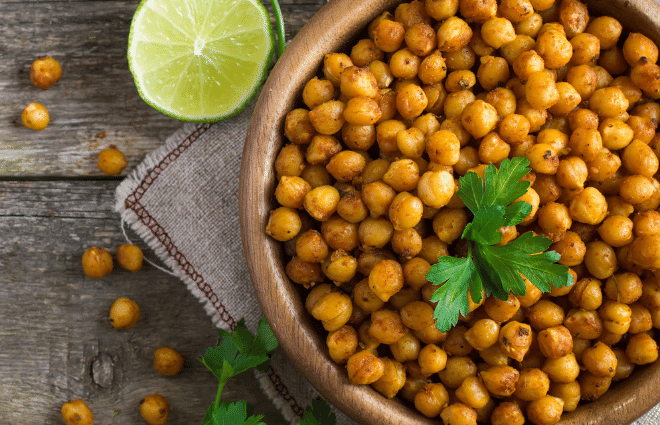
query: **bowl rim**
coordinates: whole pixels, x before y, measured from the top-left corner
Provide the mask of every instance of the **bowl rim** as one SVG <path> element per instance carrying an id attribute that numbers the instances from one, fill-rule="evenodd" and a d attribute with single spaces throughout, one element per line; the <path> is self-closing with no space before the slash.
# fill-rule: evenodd
<path id="1" fill-rule="evenodd" d="M 325 342 L 307 313 L 296 289 L 284 272 L 282 244 L 266 236 L 264 230 L 269 211 L 276 205 L 273 197 L 275 177 L 272 163 L 284 142 L 282 117 L 301 101 L 302 83 L 317 75 L 324 53 L 345 50 L 348 41 L 356 37 L 370 21 L 385 10 L 392 10 L 402 0 L 373 0 L 356 2 L 352 0 L 332 0 L 318 11 L 292 41 L 271 72 L 259 96 L 248 130 L 242 158 L 239 188 L 239 209 L 242 239 L 250 276 L 263 312 L 282 347 L 295 366 L 326 399 L 358 422 L 372 425 L 419 424 L 435 424 L 437 420 L 428 419 L 396 399 L 388 400 L 369 386 L 349 384 L 344 367 L 333 362 L 328 355 Z M 631 377 L 617 384 L 619 388 L 608 392 L 598 400 L 581 406 L 576 411 L 562 414 L 561 425 L 612 424 L 628 424 L 660 401 L 660 360 L 638 368 Z M 652 0 L 622 0 L 617 2 L 593 0 L 582 0 L 592 10 L 615 17 L 627 28 L 645 28 L 644 33 L 660 45 L 660 5 Z M 319 355 L 299 355 L 314 352 Z M 625 401 L 620 394 L 629 395 Z M 621 13 L 621 7 L 630 13 Z M 658 383 L 646 382 L 650 378 Z"/>

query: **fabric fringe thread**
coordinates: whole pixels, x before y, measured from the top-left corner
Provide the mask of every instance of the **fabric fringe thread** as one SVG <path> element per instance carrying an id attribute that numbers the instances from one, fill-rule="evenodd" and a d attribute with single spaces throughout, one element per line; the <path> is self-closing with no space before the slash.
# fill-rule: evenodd
<path id="1" fill-rule="evenodd" d="M 210 316 L 215 327 L 230 331 L 229 326 L 224 322 L 211 302 L 184 271 L 175 259 L 171 256 L 146 225 L 140 221 L 139 217 L 131 210 L 126 208 L 125 199 L 136 190 L 141 183 L 143 178 L 168 154 L 177 147 L 179 143 L 198 128 L 197 124 L 188 123 L 168 137 L 164 144 L 149 154 L 145 158 L 122 182 L 116 190 L 116 196 L 115 211 L 119 213 L 122 222 L 127 224 L 149 247 L 163 263 L 173 271 L 174 275 L 183 281 L 189 290 L 202 304 L 206 313 Z M 297 424 L 300 419 L 293 411 L 289 405 L 277 391 L 274 385 L 265 373 L 255 372 L 260 386 L 267 396 L 291 424 Z"/>

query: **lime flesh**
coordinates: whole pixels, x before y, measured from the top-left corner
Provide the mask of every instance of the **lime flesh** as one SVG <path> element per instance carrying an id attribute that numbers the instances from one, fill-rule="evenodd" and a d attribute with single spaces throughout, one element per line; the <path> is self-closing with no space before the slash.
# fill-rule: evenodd
<path id="1" fill-rule="evenodd" d="M 131 26 L 128 45 L 129 66 L 141 97 L 150 105 L 168 115 L 181 120 L 201 122 L 216 121 L 239 112 L 252 98 L 263 81 L 273 53 L 274 39 L 267 12 L 259 0 L 143 0 L 135 13 Z"/>

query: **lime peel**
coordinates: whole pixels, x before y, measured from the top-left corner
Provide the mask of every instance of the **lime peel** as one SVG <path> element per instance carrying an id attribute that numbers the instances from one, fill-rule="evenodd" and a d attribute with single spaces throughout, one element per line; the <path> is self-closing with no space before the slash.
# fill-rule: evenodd
<path id="1" fill-rule="evenodd" d="M 195 122 L 209 122 L 216 121 L 235 115 L 244 109 L 258 91 L 265 78 L 272 59 L 275 43 L 268 13 L 259 0 L 144 0 L 137 8 L 130 29 L 127 54 L 130 68 L 140 95 L 146 103 L 167 115 L 181 120 Z"/>

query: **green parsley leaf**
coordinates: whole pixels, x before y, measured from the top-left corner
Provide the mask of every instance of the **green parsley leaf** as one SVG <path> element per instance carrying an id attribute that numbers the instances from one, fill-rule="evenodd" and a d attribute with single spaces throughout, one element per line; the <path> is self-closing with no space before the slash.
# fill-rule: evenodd
<path id="1" fill-rule="evenodd" d="M 219 383 L 215 402 L 210 405 L 203 420 L 201 425 L 266 425 L 259 420 L 264 416 L 248 416 L 248 405 L 244 400 L 234 403 L 222 402 L 220 397 L 225 384 L 231 378 L 252 368 L 263 371 L 269 366 L 272 352 L 277 348 L 278 344 L 276 339 L 265 319 L 263 318 L 259 321 L 256 336 L 252 334 L 247 328 L 244 320 L 240 320 L 234 328 L 233 332 L 218 330 L 218 346 L 207 349 L 204 356 L 198 359 L 217 377 Z"/>
<path id="2" fill-rule="evenodd" d="M 497 205 L 506 206 L 518 198 L 526 193 L 530 185 L 530 181 L 521 181 L 521 179 L 529 173 L 530 169 L 528 168 L 529 162 L 526 157 L 517 157 L 512 160 L 506 159 L 502 161 L 498 171 L 492 164 L 487 167 L 484 177 L 484 205 Z"/>
<path id="3" fill-rule="evenodd" d="M 263 318 L 260 323 L 256 337 L 251 334 L 247 328 L 244 320 L 238 321 L 232 333 L 222 330 L 218 330 L 219 338 L 217 346 L 206 350 L 205 354 L 200 360 L 218 379 L 222 386 L 230 378 L 252 368 L 264 371 L 270 363 L 270 355 L 277 346 L 277 341 Z"/>
<path id="4" fill-rule="evenodd" d="M 459 179 L 459 187 L 457 192 L 459 197 L 468 208 L 468 209 L 474 213 L 483 206 L 484 188 L 484 183 L 477 173 L 471 171 Z"/>
<path id="5" fill-rule="evenodd" d="M 247 404 L 245 401 L 232 402 L 223 402 L 212 412 L 213 425 L 267 425 L 259 420 L 263 419 L 263 415 L 252 416 L 248 417 Z"/>
<path id="6" fill-rule="evenodd" d="M 501 246 L 480 246 L 479 248 L 489 265 L 502 276 L 503 286 L 510 289 L 515 295 L 525 295 L 525 286 L 521 274 L 543 292 L 549 292 L 552 286 L 559 288 L 572 285 L 572 279 L 568 272 L 568 267 L 555 263 L 560 259 L 560 255 L 553 251 L 546 251 L 551 243 L 550 239 L 538 235 L 534 236 L 532 232 L 527 232 L 520 236 L 509 244 Z"/>
<path id="7" fill-rule="evenodd" d="M 556 263 L 561 256 L 553 251 L 546 251 L 552 242 L 544 236 L 535 236 L 529 231 L 506 245 L 498 246 L 502 239 L 501 227 L 519 225 L 531 212 L 532 206 L 524 201 L 513 202 L 526 193 L 530 185 L 529 181 L 521 180 L 529 171 L 527 157 L 503 160 L 498 171 L 492 163 L 486 168 L 483 179 L 472 171 L 459 179 L 458 195 L 473 214 L 473 220 L 465 227 L 462 237 L 468 244 L 467 258 L 442 257 L 432 266 L 425 278 L 436 285 L 441 285 L 431 297 L 431 301 L 438 303 L 434 313 L 437 328 L 444 332 L 457 323 L 459 315 L 466 316 L 469 312 L 468 293 L 476 304 L 482 299 L 482 292 L 505 301 L 511 291 L 516 295 L 525 295 L 526 288 L 523 276 L 543 292 L 549 292 L 551 286 L 560 287 L 568 286 L 573 283 L 567 267 Z"/>
<path id="8" fill-rule="evenodd" d="M 519 224 L 531 213 L 532 209 L 532 205 L 526 202 L 521 201 L 508 205 L 505 209 L 505 222 L 504 226 L 511 226 Z"/>
<path id="9" fill-rule="evenodd" d="M 327 425 L 336 423 L 336 415 L 332 412 L 328 403 L 322 397 L 318 397 L 312 400 L 311 404 L 306 407 L 303 419 L 300 420 L 299 425 Z"/>
<path id="10" fill-rule="evenodd" d="M 457 323 L 459 315 L 468 315 L 470 307 L 467 295 L 469 290 L 472 295 L 473 300 L 477 299 L 481 300 L 481 279 L 470 252 L 466 258 L 460 258 L 445 256 L 439 258 L 438 263 L 433 266 L 427 275 L 427 280 L 436 283 L 445 283 L 435 291 L 430 300 L 438 303 L 434 313 L 437 328 L 442 332 L 446 332 Z"/>
<path id="11" fill-rule="evenodd" d="M 505 225 L 506 219 L 505 215 L 507 210 L 504 207 L 497 205 L 480 208 L 474 215 L 473 221 L 467 225 L 462 237 L 480 244 L 492 245 L 501 242 L 502 237 L 502 233 L 497 230 L 502 226 Z"/>

